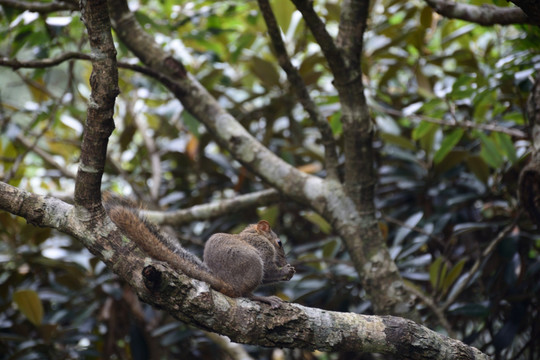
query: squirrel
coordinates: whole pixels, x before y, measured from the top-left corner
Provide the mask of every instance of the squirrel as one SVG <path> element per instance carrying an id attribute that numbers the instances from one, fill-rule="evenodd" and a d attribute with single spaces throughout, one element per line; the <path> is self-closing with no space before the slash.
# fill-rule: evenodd
<path id="1" fill-rule="evenodd" d="M 132 240 L 151 257 L 166 263 L 190 277 L 206 282 L 214 289 L 230 297 L 244 297 L 269 304 L 274 308 L 281 306 L 283 300 L 276 296 L 257 296 L 252 293 L 259 285 L 290 280 L 295 273 L 295 269 L 287 261 L 282 244 L 278 236 L 272 231 L 268 222 L 263 219 L 256 224 L 248 225 L 243 231 L 237 234 L 216 233 L 210 237 L 205 246 L 202 261 L 196 256 L 180 246 L 178 242 L 161 232 L 158 227 L 147 220 L 140 212 L 138 207 L 129 200 L 115 196 L 109 193 L 104 193 L 103 199 L 105 208 L 109 216 L 119 229 Z"/>

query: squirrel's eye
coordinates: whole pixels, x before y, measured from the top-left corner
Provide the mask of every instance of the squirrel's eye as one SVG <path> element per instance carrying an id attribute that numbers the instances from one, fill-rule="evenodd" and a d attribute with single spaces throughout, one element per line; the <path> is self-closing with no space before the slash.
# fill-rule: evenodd
<path id="1" fill-rule="evenodd" d="M 282 247 L 282 243 L 281 240 L 277 240 L 277 243 L 280 248 Z"/>

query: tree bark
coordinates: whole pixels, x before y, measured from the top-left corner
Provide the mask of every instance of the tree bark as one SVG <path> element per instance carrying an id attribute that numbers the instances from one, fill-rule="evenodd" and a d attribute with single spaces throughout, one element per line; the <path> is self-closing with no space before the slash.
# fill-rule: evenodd
<path id="1" fill-rule="evenodd" d="M 97 220 L 94 224 L 80 219 L 79 214 L 73 206 L 54 198 L 35 195 L 0 182 L 0 209 L 25 218 L 33 225 L 52 227 L 76 237 L 95 255 L 132 287 L 142 300 L 166 311 L 178 319 L 201 328 L 226 335 L 234 342 L 273 347 L 299 348 L 326 351 L 352 351 L 360 353 L 383 353 L 406 359 L 490 359 L 486 355 L 474 348 L 430 330 L 409 320 L 388 316 L 383 317 L 327 311 L 294 304 L 286 304 L 275 310 L 271 306 L 242 298 L 230 298 L 209 288 L 207 284 L 176 272 L 170 267 L 158 261 L 147 258 L 131 241 L 120 234 L 108 218 Z"/>
<path id="2" fill-rule="evenodd" d="M 348 61 L 354 69 L 348 72 L 345 63 L 331 37 L 319 35 L 329 48 L 328 53 L 335 57 L 331 60 L 339 73 L 339 91 L 346 99 L 342 100 L 344 119 L 351 133 L 346 141 L 347 171 L 345 188 L 337 179 L 324 179 L 301 172 L 279 158 L 261 144 L 243 128 L 179 62 L 163 51 L 139 25 L 123 0 L 112 0 L 110 10 L 114 28 L 122 41 L 144 64 L 154 71 L 163 73 L 162 83 L 174 93 L 188 111 L 207 127 L 219 143 L 231 153 L 234 158 L 282 193 L 310 207 L 328 219 L 339 235 L 343 237 L 358 272 L 360 280 L 372 300 L 377 313 L 398 315 L 417 319 L 413 295 L 406 291 L 396 266 L 390 257 L 379 230 L 373 202 L 375 179 L 373 165 L 372 134 L 373 130 L 365 102 L 361 80 L 359 76 L 359 59 Z M 355 27 L 352 17 L 346 29 L 352 29 L 350 35 L 343 32 L 341 44 L 351 48 L 343 51 L 359 58 L 360 48 L 356 45 L 347 45 L 364 30 L 365 26 Z M 353 84 L 344 82 L 352 72 Z M 306 16 L 313 17 L 309 5 L 306 9 Z M 317 34 L 327 34 L 323 29 L 318 29 Z M 354 11 L 367 11 L 362 6 Z M 313 22 L 320 26 L 321 22 L 313 18 Z"/>

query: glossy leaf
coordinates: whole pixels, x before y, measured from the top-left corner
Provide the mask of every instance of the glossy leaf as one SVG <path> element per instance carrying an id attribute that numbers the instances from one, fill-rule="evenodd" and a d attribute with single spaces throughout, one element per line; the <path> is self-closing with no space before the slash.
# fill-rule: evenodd
<path id="1" fill-rule="evenodd" d="M 440 163 L 447 155 L 458 143 L 463 135 L 464 130 L 460 128 L 453 130 L 450 134 L 445 137 L 442 142 L 440 147 L 435 154 L 433 160 L 435 164 Z"/>
<path id="2" fill-rule="evenodd" d="M 30 322 L 36 326 L 40 325 L 42 322 L 44 311 L 42 303 L 36 291 L 30 290 L 19 290 L 13 294 L 13 300 L 17 305 L 18 309 L 25 315 Z"/>

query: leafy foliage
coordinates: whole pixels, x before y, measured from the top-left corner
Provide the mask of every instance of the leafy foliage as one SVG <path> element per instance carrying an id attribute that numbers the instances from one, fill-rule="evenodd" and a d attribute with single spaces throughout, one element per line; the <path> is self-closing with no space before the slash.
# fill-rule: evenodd
<path id="1" fill-rule="evenodd" d="M 373 4 L 370 28 L 366 35 L 362 69 L 373 118 L 377 124 L 378 174 L 377 204 L 390 251 L 410 287 L 428 300 L 417 303 L 427 325 L 451 334 L 499 358 L 535 357 L 540 353 L 537 343 L 539 314 L 540 240 L 536 227 L 521 213 L 517 198 L 517 177 L 528 156 L 528 140 L 507 130 L 526 131 L 524 107 L 532 83 L 530 76 L 540 58 L 540 32 L 526 26 L 486 27 L 440 17 L 422 2 L 379 1 Z M 0 349 L 12 359 L 99 357 L 105 355 L 131 359 L 161 345 L 161 355 L 216 359 L 219 345 L 204 335 L 138 303 L 132 293 L 75 241 L 48 229 L 36 229 L 5 213 L 0 213 Z M 295 167 L 324 176 L 318 131 L 297 103 L 267 39 L 264 23 L 254 2 L 199 2 L 141 1 L 136 12 L 139 23 L 188 68 L 213 95 L 265 145 Z M 155 80 L 122 68 L 115 120 L 117 129 L 111 139 L 104 187 L 136 197 L 150 208 L 179 209 L 261 189 L 263 184 L 219 147 L 210 134 Z M 0 69 L 1 87 L 0 173 L 3 180 L 38 193 L 50 193 L 67 198 L 72 194 L 89 89 L 90 63 L 72 60 L 49 69 Z M 371 313 L 371 308 L 342 243 L 322 217 L 294 202 L 284 200 L 272 206 L 174 228 L 188 249 L 200 255 L 202 241 L 216 231 L 232 231 L 260 218 L 268 219 L 284 238 L 298 272 L 291 283 L 277 289 L 281 296 L 299 303 L 332 310 Z M 21 60 L 53 57 L 68 51 L 88 51 L 88 44 L 77 12 L 42 15 L 3 7 L 0 13 L 0 47 L 2 55 Z M 339 101 L 322 54 L 291 3 L 272 2 L 290 54 L 338 140 L 342 137 Z M 340 4 L 330 1 L 315 4 L 329 31 L 335 34 Z M 321 354 L 290 352 L 289 358 L 321 358 Z M 118 59 L 127 60 L 133 56 L 118 42 Z M 278 350 L 248 348 L 256 358 Z M 156 156 L 161 167 L 157 185 L 153 166 Z"/>

